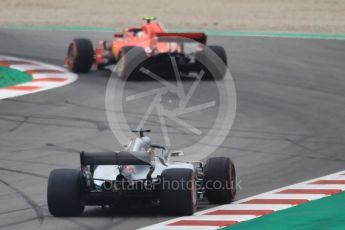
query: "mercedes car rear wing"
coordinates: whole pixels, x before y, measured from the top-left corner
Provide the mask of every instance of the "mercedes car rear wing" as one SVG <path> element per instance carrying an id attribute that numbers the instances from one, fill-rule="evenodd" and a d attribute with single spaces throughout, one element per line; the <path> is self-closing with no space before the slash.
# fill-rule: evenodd
<path id="1" fill-rule="evenodd" d="M 80 155 L 80 161 L 82 166 L 91 165 L 150 165 L 150 156 L 145 152 L 139 152 L 133 153 L 125 151 L 120 151 L 122 152 L 109 152 L 93 153 L 81 152 Z"/>

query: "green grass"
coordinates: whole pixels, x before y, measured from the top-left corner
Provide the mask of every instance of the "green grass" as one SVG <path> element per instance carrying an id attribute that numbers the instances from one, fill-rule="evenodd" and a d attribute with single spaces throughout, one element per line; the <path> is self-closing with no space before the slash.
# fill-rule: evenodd
<path id="1" fill-rule="evenodd" d="M 19 84 L 27 82 L 32 81 L 32 79 L 31 75 L 25 73 L 14 69 L 3 67 L 0 66 L 0 88 L 2 88 Z"/>
<path id="2" fill-rule="evenodd" d="M 222 230 L 298 230 L 345 230 L 345 192 L 310 202 L 297 206 L 254 219 L 223 228 Z"/>

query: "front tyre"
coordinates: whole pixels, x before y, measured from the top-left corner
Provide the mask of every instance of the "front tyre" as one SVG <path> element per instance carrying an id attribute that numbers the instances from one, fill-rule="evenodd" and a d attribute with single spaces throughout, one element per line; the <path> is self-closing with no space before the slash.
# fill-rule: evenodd
<path id="1" fill-rule="evenodd" d="M 68 169 L 54 169 L 50 174 L 48 181 L 47 198 L 48 204 L 48 208 L 50 213 L 55 216 L 62 216 L 66 217 L 71 216 L 80 216 L 84 210 L 84 206 L 81 201 L 81 174 L 80 170 Z"/>
<path id="2" fill-rule="evenodd" d="M 196 199 L 195 178 L 194 173 L 192 169 L 187 169 L 175 168 L 173 169 L 167 169 L 163 171 L 162 176 L 162 186 L 160 194 L 160 204 L 163 212 L 168 215 L 180 215 L 178 216 L 187 215 L 192 215 L 196 210 Z"/>
<path id="3" fill-rule="evenodd" d="M 205 194 L 208 199 L 210 203 L 217 204 L 223 204 L 230 203 L 235 198 L 236 192 L 236 172 L 234 164 L 230 158 L 226 157 L 216 157 L 208 159 L 205 166 L 204 175 Z"/>
<path id="4" fill-rule="evenodd" d="M 94 52 L 92 43 L 89 39 L 78 38 L 73 40 L 70 44 L 68 48 L 67 55 L 67 62 L 68 68 L 72 71 L 76 73 L 85 73 L 89 72 L 91 68 L 94 61 Z"/>

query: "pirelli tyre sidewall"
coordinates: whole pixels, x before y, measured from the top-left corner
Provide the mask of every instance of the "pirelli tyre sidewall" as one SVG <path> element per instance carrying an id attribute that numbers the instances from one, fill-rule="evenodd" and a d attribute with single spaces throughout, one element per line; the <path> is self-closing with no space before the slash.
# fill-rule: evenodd
<path id="1" fill-rule="evenodd" d="M 215 157 L 207 160 L 204 171 L 204 177 L 205 193 L 210 203 L 217 204 L 221 204 L 230 203 L 235 198 L 236 194 L 236 172 L 235 167 L 233 162 L 230 158 L 226 157 Z"/>
<path id="2" fill-rule="evenodd" d="M 67 52 L 68 68 L 72 71 L 76 73 L 85 73 L 89 72 L 92 66 L 94 59 L 94 52 L 92 42 L 88 39 L 80 38 L 76 38 L 71 42 L 68 48 Z"/>

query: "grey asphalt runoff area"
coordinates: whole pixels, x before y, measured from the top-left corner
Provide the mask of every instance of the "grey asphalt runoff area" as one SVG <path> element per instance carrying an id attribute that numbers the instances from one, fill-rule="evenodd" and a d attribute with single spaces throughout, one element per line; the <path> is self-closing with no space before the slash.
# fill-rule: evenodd
<path id="1" fill-rule="evenodd" d="M 238 192 L 237 200 L 243 198 L 284 186 L 339 171 L 345 169 L 345 41 L 247 37 L 209 37 L 209 44 L 219 44 L 225 47 L 237 92 L 237 111 L 233 127 L 223 144 L 216 150 L 213 156 L 230 156 L 236 164 L 241 188 Z M 121 146 L 113 135 L 107 122 L 105 111 L 105 90 L 110 73 L 106 71 L 92 71 L 91 73 L 80 75 L 78 81 L 66 86 L 38 93 L 0 101 L 0 229 L 122 229 L 134 229 L 169 219 L 163 216 L 155 209 L 134 206 L 120 207 L 114 210 L 103 210 L 97 207 L 87 209 L 83 216 L 78 218 L 55 218 L 48 213 L 46 197 L 47 177 L 53 168 L 77 168 L 79 164 L 79 150 L 93 151 L 118 150 Z M 102 32 L 44 31 L 0 29 L 0 54 L 33 59 L 57 65 L 62 65 L 68 42 L 75 37 L 89 37 L 97 44 L 98 39 L 111 38 L 111 34 Z M 188 135 L 180 129 L 175 135 L 177 141 L 194 141 L 193 135 Z M 126 115 L 139 118 L 145 113 L 144 107 L 136 110 L 129 108 Z M 214 93 L 205 86 L 200 100 Z M 151 129 L 159 131 L 159 123 L 150 122 Z M 199 210 L 211 207 L 207 202 L 203 202 Z M 133 85 L 127 89 L 134 93 L 138 89 Z M 204 121 L 201 117 L 195 117 Z"/>

